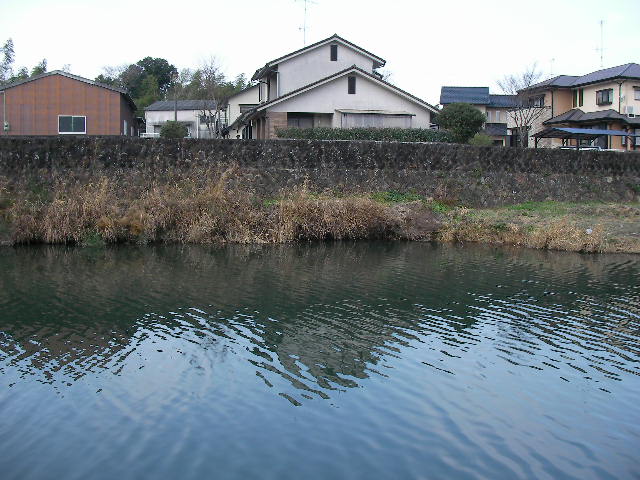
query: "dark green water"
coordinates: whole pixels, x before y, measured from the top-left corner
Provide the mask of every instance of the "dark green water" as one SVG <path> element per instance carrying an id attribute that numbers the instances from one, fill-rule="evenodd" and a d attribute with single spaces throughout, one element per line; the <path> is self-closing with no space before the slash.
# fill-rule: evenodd
<path id="1" fill-rule="evenodd" d="M 419 244 L 358 243 L 293 246 L 208 248 L 188 247 L 89 249 L 38 247 L 0 250 L 0 479 L 201 479 L 209 478 L 322 479 L 337 478 L 380 479 L 429 478 L 543 479 L 640 478 L 640 258 Z"/>

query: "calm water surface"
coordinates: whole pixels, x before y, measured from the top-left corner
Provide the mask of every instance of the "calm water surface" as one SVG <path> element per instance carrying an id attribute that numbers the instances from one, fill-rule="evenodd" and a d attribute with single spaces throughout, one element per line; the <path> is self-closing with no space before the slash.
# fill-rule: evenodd
<path id="1" fill-rule="evenodd" d="M 339 478 L 393 479 L 640 478 L 640 256 L 592 256 L 519 250 L 415 244 L 360 243 L 356 244 L 217 248 L 183 247 L 87 249 L 41 247 L 0 249 L 0 479 L 175 479 L 236 478 L 320 479 Z"/>

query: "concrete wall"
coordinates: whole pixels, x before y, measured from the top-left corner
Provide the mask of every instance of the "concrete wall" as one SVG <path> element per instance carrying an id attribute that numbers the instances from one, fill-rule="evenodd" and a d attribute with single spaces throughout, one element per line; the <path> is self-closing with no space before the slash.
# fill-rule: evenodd
<path id="1" fill-rule="evenodd" d="M 378 84 L 371 79 L 356 73 L 356 94 L 348 94 L 348 79 L 346 75 L 335 79 L 325 84 L 269 107 L 269 112 L 306 112 L 334 114 L 332 127 L 340 129 L 342 117 L 336 110 L 342 109 L 365 110 L 404 111 L 416 114 L 412 118 L 412 128 L 429 128 L 431 121 L 431 115 L 429 110 L 410 100 Z"/>
<path id="2" fill-rule="evenodd" d="M 445 201 L 473 206 L 488 206 L 510 204 L 533 200 L 587 201 L 640 201 L 640 153 L 582 152 L 542 149 L 523 149 L 431 143 L 427 144 L 380 142 L 283 140 L 179 140 L 145 139 L 126 137 L 50 137 L 30 138 L 0 138 L 0 175 L 9 179 L 28 176 L 38 183 L 106 175 L 115 181 L 132 182 L 166 181 L 177 172 L 191 171 L 201 173 L 208 171 L 222 172 L 233 167 L 229 182 L 249 187 L 257 193 L 269 196 L 277 195 L 281 189 L 289 189 L 307 183 L 310 189 L 321 191 L 360 193 L 393 190 L 403 192 L 411 191 Z"/>
<path id="3" fill-rule="evenodd" d="M 336 43 L 338 47 L 338 61 L 330 61 L 330 44 L 323 45 L 278 64 L 280 87 L 280 95 L 282 95 L 355 65 L 368 72 L 373 73 L 373 60 L 340 43 Z"/>

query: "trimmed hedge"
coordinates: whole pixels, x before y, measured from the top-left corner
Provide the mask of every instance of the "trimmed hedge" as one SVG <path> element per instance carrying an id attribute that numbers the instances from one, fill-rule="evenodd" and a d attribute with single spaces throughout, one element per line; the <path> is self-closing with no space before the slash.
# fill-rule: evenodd
<path id="1" fill-rule="evenodd" d="M 424 129 L 382 128 L 352 128 L 348 129 L 334 128 L 288 128 L 284 129 L 277 129 L 276 134 L 279 138 L 294 139 L 325 140 L 363 140 L 386 141 L 409 142 L 451 142 L 451 136 L 448 132 L 440 130 Z"/>

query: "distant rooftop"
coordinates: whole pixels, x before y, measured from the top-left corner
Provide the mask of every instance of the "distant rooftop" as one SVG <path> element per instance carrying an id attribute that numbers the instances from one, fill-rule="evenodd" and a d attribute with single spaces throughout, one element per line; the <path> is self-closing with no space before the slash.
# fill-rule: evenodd
<path id="1" fill-rule="evenodd" d="M 216 104 L 215 100 L 177 100 L 177 110 L 183 111 L 186 110 L 216 110 Z M 157 101 L 145 108 L 145 111 L 173 111 L 175 108 L 175 101 L 170 100 L 168 101 Z"/>
<path id="2" fill-rule="evenodd" d="M 484 105 L 492 107 L 509 107 L 515 104 L 514 96 L 510 95 L 489 94 L 489 87 L 464 87 L 442 86 L 441 91 L 440 104 L 445 105 L 453 103 L 467 103 L 475 105 Z"/>

